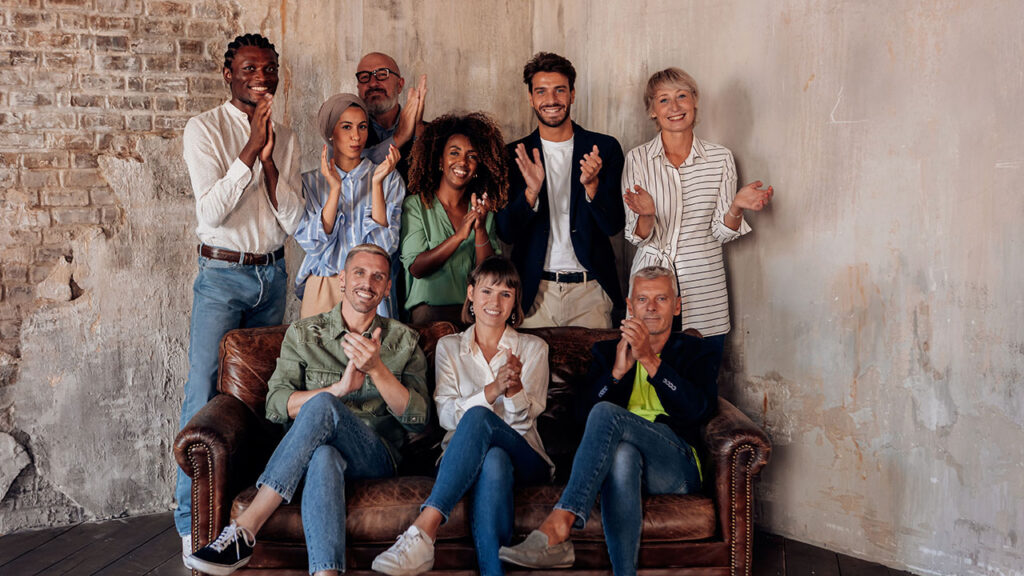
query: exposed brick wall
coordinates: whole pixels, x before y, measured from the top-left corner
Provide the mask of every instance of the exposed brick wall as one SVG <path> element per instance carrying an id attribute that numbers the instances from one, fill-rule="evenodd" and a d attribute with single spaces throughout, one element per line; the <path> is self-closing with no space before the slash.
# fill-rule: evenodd
<path id="1" fill-rule="evenodd" d="M 121 209 L 98 169 L 99 155 L 133 156 L 136 140 L 144 134 L 177 135 L 190 116 L 221 103 L 225 93 L 219 65 L 227 41 L 237 33 L 238 8 L 234 3 L 211 0 L 0 0 L 0 190 L 4 190 L 0 205 L 0 351 L 19 358 L 20 324 L 34 304 L 34 285 L 46 277 L 59 257 L 70 258 L 70 240 L 85 227 L 116 228 L 122 220 Z"/>
<path id="2" fill-rule="evenodd" d="M 214 0 L 0 0 L 0 431 L 9 432 L 26 448 L 33 440 L 12 426 L 10 407 L 1 389 L 17 380 L 22 323 L 37 306 L 34 286 L 47 277 L 60 258 L 71 259 L 71 242 L 78 234 L 98 228 L 115 235 L 124 221 L 124 209 L 100 172 L 98 159 L 104 155 L 138 158 L 136 146 L 142 136 L 178 136 L 190 116 L 220 104 L 226 95 L 219 65 L 227 42 L 239 32 L 239 8 L 235 2 Z M 88 513 L 39 475 L 34 465 L 27 466 L 0 501 L 0 514 L 7 528 L 59 524 L 82 520 Z"/>

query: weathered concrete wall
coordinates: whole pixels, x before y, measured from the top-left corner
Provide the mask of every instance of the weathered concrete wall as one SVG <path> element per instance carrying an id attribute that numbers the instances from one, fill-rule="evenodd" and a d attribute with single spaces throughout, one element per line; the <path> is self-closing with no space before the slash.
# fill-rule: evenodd
<path id="1" fill-rule="evenodd" d="M 32 456 L 0 505 L 0 530 L 159 509 L 169 504 L 173 466 L 168 455 L 186 369 L 187 320 L 193 271 L 191 198 L 178 154 L 182 119 L 226 95 L 214 70 L 225 40 L 242 30 L 261 30 L 283 52 L 283 80 L 275 112 L 301 134 L 304 169 L 314 169 L 320 141 L 312 125 L 318 105 L 330 92 L 355 90 L 354 67 L 363 52 L 380 49 L 396 56 L 407 78 L 429 74 L 428 118 L 452 109 L 483 109 L 497 115 L 510 139 L 524 135 L 533 124 L 520 77 L 522 64 L 536 50 L 555 50 L 573 59 L 579 73 L 574 117 L 587 127 L 617 135 L 626 150 L 655 135 L 642 109 L 642 88 L 651 71 L 681 65 L 702 83 L 700 136 L 733 149 L 744 181 L 761 178 L 777 187 L 773 207 L 750 218 L 756 232 L 727 248 L 734 321 L 722 391 L 770 432 L 776 448 L 759 486 L 759 522 L 770 531 L 921 573 L 1020 574 L 1024 559 L 1024 400 L 1016 388 L 1024 369 L 1024 266 L 1013 255 L 1023 242 L 1014 220 L 1024 206 L 1012 183 L 1021 176 L 1024 69 L 1017 55 L 1024 36 L 1024 6 L 1011 2 L 722 2 L 629 1 L 341 2 L 330 1 L 222 3 L 0 0 L 3 18 L 0 106 L 0 181 L 6 189 L 0 204 L 0 433 L 0 449 L 16 460 L 0 467 L 0 481 L 22 469 L 17 444 Z M 169 54 L 153 54 L 155 31 L 175 38 Z M 34 298 L 63 292 L 75 299 L 62 303 Z M 301 253 L 289 246 L 290 266 L 296 267 Z M 40 102 L 25 95 L 34 91 L 53 96 Z M 202 58 L 215 65 L 192 72 Z"/>

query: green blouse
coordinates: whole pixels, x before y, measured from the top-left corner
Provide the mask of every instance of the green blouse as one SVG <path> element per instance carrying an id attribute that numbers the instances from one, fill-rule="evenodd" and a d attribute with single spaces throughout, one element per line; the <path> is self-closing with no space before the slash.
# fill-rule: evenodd
<path id="1" fill-rule="evenodd" d="M 404 199 L 401 222 L 400 256 L 405 272 L 405 308 L 409 310 L 422 303 L 434 306 L 462 304 L 465 300 L 469 274 L 476 265 L 475 248 L 475 233 L 470 234 L 467 240 L 463 241 L 444 265 L 429 276 L 416 279 L 409 272 L 409 267 L 420 253 L 435 248 L 456 232 L 443 207 L 436 198 L 429 209 L 425 206 L 419 195 L 409 195 Z M 500 254 L 500 246 L 494 230 L 494 213 L 487 212 L 485 226 L 494 253 Z"/>

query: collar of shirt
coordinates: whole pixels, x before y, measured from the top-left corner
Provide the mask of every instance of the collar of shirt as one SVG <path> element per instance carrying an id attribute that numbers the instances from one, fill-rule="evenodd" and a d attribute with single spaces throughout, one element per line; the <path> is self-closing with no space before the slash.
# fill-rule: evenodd
<path id="1" fill-rule="evenodd" d="M 342 304 L 340 303 L 333 308 L 328 316 L 329 323 L 327 336 L 335 340 L 339 338 L 344 334 L 350 331 L 347 326 L 341 313 Z M 364 337 L 371 338 L 374 330 L 379 326 L 382 330 L 379 340 L 383 341 L 386 335 L 386 331 L 381 316 L 375 315 L 366 332 L 361 333 Z"/>
<path id="2" fill-rule="evenodd" d="M 334 164 L 334 168 L 341 178 L 343 183 L 350 180 L 357 181 L 361 180 L 364 175 L 374 166 L 371 160 L 364 157 L 358 165 L 350 171 L 346 172 Z"/>
<path id="3" fill-rule="evenodd" d="M 401 105 L 398 106 L 399 111 L 395 122 L 391 128 L 386 128 L 376 122 L 371 115 L 369 123 L 381 142 L 389 138 L 393 135 L 397 128 L 401 114 Z"/>
<path id="4" fill-rule="evenodd" d="M 704 145 L 700 139 L 694 135 L 691 147 L 691 151 L 680 167 L 693 164 L 698 160 L 702 162 L 707 160 L 707 154 Z M 648 150 L 648 159 L 655 160 L 661 157 L 664 163 L 669 164 L 665 152 L 660 132 L 652 141 L 651 146 Z"/>
<path id="5" fill-rule="evenodd" d="M 519 349 L 519 334 L 515 329 L 507 325 L 497 346 L 499 354 L 502 350 L 514 353 Z M 479 348 L 475 338 L 475 323 L 461 334 L 460 348 L 462 353 L 467 355 L 475 353 Z M 498 354 L 494 356 L 497 358 Z"/>
<path id="6" fill-rule="evenodd" d="M 250 120 L 247 114 L 232 104 L 230 100 L 228 100 L 222 105 L 227 111 L 230 115 L 247 123 L 250 124 Z"/>

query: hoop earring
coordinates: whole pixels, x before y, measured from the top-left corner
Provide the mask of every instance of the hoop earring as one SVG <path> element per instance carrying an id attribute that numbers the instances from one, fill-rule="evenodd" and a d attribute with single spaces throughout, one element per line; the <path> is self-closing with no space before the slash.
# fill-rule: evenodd
<path id="1" fill-rule="evenodd" d="M 509 319 L 511 325 L 515 325 L 517 320 L 517 316 L 515 312 L 513 311 Z"/>

